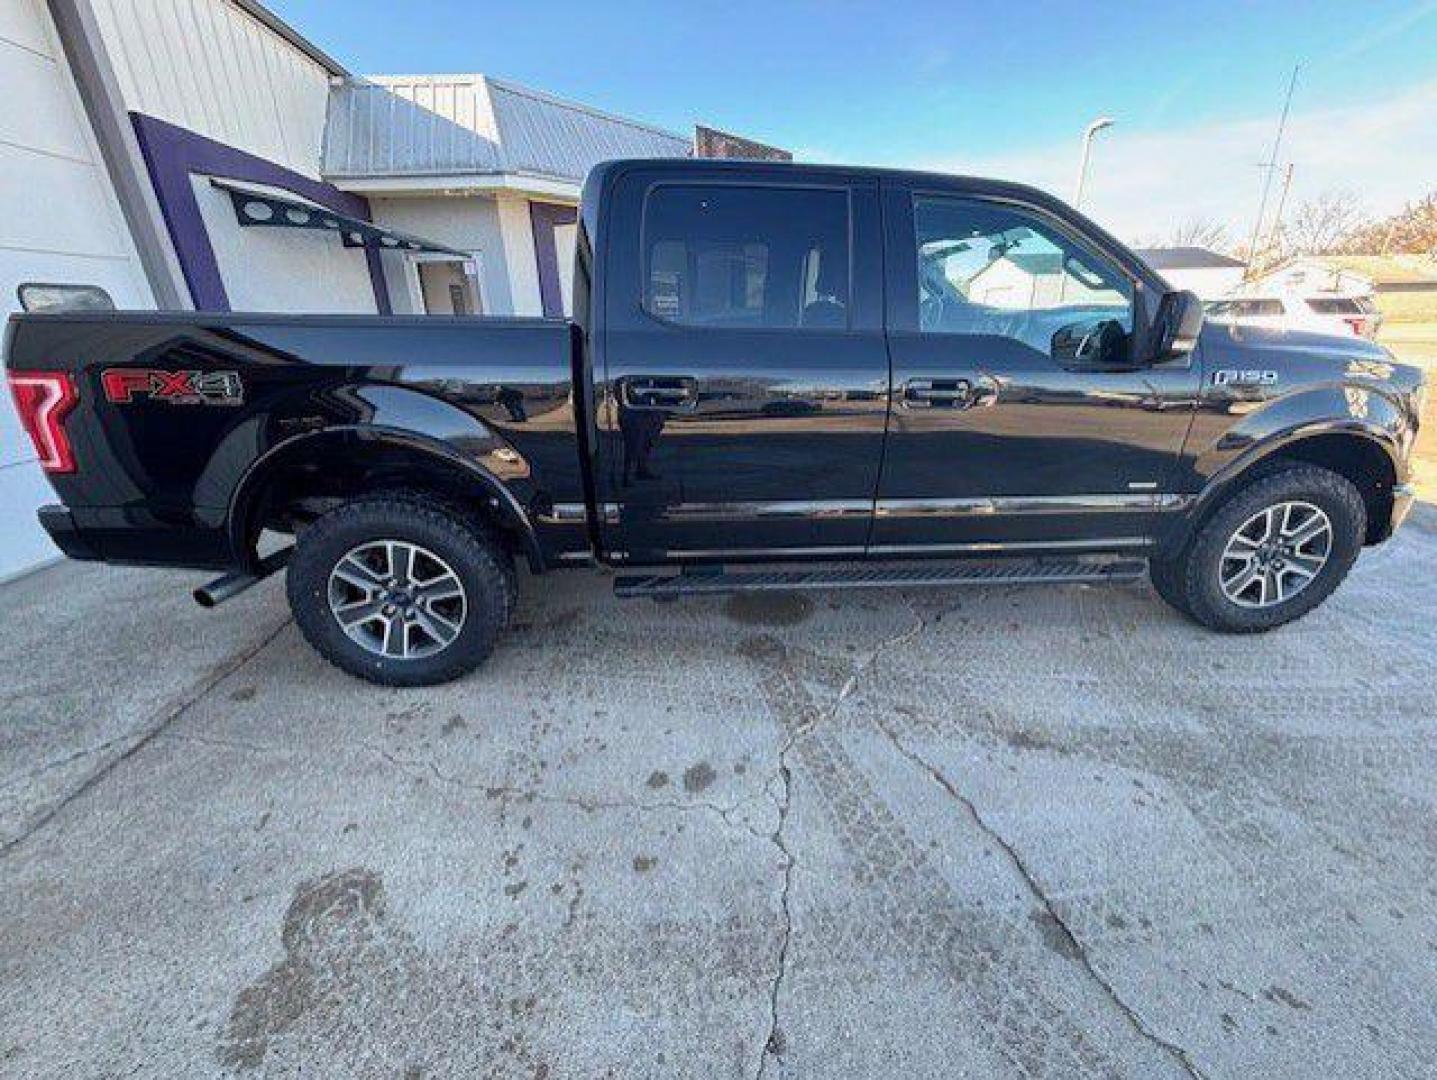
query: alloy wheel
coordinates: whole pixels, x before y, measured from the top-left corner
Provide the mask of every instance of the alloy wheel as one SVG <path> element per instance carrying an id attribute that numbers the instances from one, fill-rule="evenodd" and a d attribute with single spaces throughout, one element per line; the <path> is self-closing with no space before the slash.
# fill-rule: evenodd
<path id="1" fill-rule="evenodd" d="M 1242 607 L 1258 609 L 1271 607 L 1291 599 L 1316 579 L 1331 555 L 1334 534 L 1330 517 L 1319 507 L 1307 501 L 1284 501 L 1268 507 L 1251 516 L 1232 534 L 1223 551 L 1219 566 L 1220 585 L 1228 600 Z"/>
<path id="2" fill-rule="evenodd" d="M 467 612 L 467 597 L 462 583 L 453 568 L 431 550 L 407 541 L 382 539 L 355 546 L 335 564 L 328 579 L 328 603 L 332 615 L 347 636 L 369 652 L 389 659 L 412 660 L 433 656 L 449 646 L 461 634 Z"/>

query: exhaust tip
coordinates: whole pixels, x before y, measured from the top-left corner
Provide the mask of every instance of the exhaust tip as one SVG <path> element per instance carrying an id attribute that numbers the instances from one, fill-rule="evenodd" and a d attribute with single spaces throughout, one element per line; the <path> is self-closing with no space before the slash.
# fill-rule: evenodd
<path id="1" fill-rule="evenodd" d="M 193 598 L 197 604 L 203 608 L 209 609 L 216 607 L 219 601 L 210 591 L 207 587 L 202 586 L 197 588 L 192 591 Z"/>

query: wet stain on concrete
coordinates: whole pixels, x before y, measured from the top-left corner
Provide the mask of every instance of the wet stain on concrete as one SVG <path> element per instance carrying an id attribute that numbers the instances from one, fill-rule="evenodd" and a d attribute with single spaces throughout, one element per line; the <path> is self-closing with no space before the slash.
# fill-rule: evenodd
<path id="1" fill-rule="evenodd" d="M 738 593 L 729 598 L 724 607 L 724 615 L 732 621 L 744 625 L 768 626 L 775 627 L 797 625 L 807 620 L 813 613 L 813 602 L 803 593 L 761 592 L 757 593 Z"/>
<path id="2" fill-rule="evenodd" d="M 361 868 L 335 872 L 299 885 L 284 918 L 281 933 L 286 958 L 237 995 L 218 1054 L 221 1064 L 233 1068 L 255 1068 L 262 1062 L 271 1039 L 289 1030 L 321 1000 L 324 990 L 323 969 L 343 972 L 371 940 L 385 915 L 385 902 L 381 876 Z"/>
<path id="3" fill-rule="evenodd" d="M 456 714 L 445 721 L 440 730 L 441 736 L 449 736 L 467 727 L 466 722 L 462 716 Z"/>
<path id="4" fill-rule="evenodd" d="M 658 790 L 667 786 L 670 781 L 667 773 L 660 770 L 656 770 L 651 773 L 646 782 L 646 786 L 653 790 Z"/>
<path id="5" fill-rule="evenodd" d="M 691 794 L 698 794 L 710 787 L 716 778 L 716 772 L 709 763 L 705 761 L 696 764 L 685 770 L 682 780 L 685 791 Z"/>
<path id="6" fill-rule="evenodd" d="M 1270 1001 L 1279 1002 L 1295 1010 L 1311 1010 L 1311 1005 L 1290 991 L 1282 987 L 1274 985 L 1270 987 L 1264 992 L 1264 996 Z"/>
<path id="7" fill-rule="evenodd" d="M 257 688 L 253 686 L 247 686 L 236 689 L 229 696 L 230 700 L 234 702 L 243 703 L 253 700 L 257 694 Z"/>
<path id="8" fill-rule="evenodd" d="M 653 869 L 658 861 L 656 857 L 649 855 L 639 855 L 634 857 L 633 862 L 633 867 L 636 872 L 641 873 L 645 873 Z"/>

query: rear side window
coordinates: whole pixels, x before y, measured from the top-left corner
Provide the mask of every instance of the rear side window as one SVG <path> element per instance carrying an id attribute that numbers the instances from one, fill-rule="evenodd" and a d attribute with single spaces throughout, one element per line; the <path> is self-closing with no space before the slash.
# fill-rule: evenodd
<path id="1" fill-rule="evenodd" d="M 1307 303 L 1312 312 L 1321 315 L 1359 315 L 1365 313 L 1363 308 L 1355 298 L 1325 298 L 1309 299 Z"/>
<path id="2" fill-rule="evenodd" d="M 644 210 L 644 306 L 652 315 L 679 324 L 712 328 L 846 329 L 850 294 L 848 194 L 843 190 L 715 185 L 660 185 L 649 193 Z"/>

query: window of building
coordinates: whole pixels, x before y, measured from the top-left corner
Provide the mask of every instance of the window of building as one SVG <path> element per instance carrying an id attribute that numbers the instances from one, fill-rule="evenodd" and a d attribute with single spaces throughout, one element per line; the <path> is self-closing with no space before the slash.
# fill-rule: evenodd
<path id="1" fill-rule="evenodd" d="M 848 197 L 840 190 L 714 185 L 662 185 L 653 190 L 646 201 L 644 221 L 644 307 L 655 316 L 688 326 L 801 330 L 848 327 L 849 280 Z"/>

